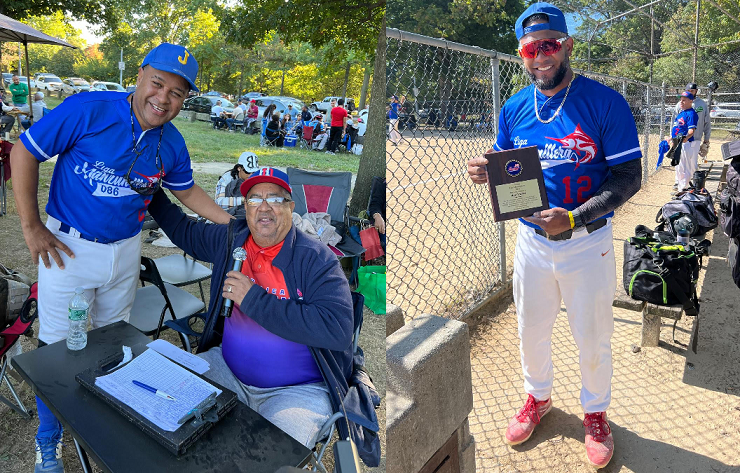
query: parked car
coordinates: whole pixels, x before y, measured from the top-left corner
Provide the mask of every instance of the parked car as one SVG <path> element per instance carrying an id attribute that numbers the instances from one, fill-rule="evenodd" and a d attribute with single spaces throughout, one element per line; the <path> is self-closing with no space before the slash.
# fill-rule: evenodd
<path id="1" fill-rule="evenodd" d="M 127 86 L 126 88 L 126 92 L 131 93 L 136 91 L 137 86 L 133 85 L 135 86 Z"/>
<path id="2" fill-rule="evenodd" d="M 22 83 L 29 84 L 28 79 L 26 76 L 19 76 L 19 81 Z M 34 79 L 30 79 L 30 89 L 32 89 L 36 87 L 36 83 Z"/>
<path id="3" fill-rule="evenodd" d="M 226 97 L 226 94 L 216 91 L 210 91 L 201 95 L 206 96 L 222 97 Z"/>
<path id="4" fill-rule="evenodd" d="M 63 80 L 62 91 L 63 93 L 71 95 L 81 92 L 86 92 L 90 90 L 90 84 L 86 81 L 84 79 L 71 77 Z"/>
<path id="5" fill-rule="evenodd" d="M 710 110 L 710 118 L 740 118 L 740 103 L 735 102 L 735 103 L 730 102 L 726 103 L 718 103 L 712 106 Z"/>
<path id="6" fill-rule="evenodd" d="M 226 99 L 215 96 L 204 95 L 189 98 L 184 101 L 182 108 L 182 110 L 190 111 L 194 111 L 198 113 L 206 113 L 210 114 L 211 108 L 213 106 L 220 100 L 225 111 L 228 112 L 232 112 L 235 107 L 233 103 Z"/>
<path id="7" fill-rule="evenodd" d="M 262 97 L 267 96 L 267 94 L 259 92 L 249 92 L 240 97 L 244 100 L 250 100 L 254 98 L 255 99 Z"/>
<path id="8" fill-rule="evenodd" d="M 668 105 L 664 105 L 662 109 L 663 117 L 663 123 L 667 124 L 672 122 L 672 119 L 675 115 L 675 111 L 674 106 Z M 651 124 L 659 124 L 661 115 L 661 105 L 651 106 Z M 637 116 L 643 116 L 643 114 Z"/>
<path id="9" fill-rule="evenodd" d="M 48 75 L 39 75 L 36 79 L 36 87 L 40 90 L 45 90 L 49 92 L 53 92 L 61 90 L 63 86 L 62 80 L 58 77 L 54 75 Z"/>
<path id="10" fill-rule="evenodd" d="M 0 85 L 7 89 L 12 83 L 12 79 L 13 73 L 2 73 L 2 82 Z M 19 76 L 20 82 L 28 84 L 26 76 Z M 35 79 L 30 79 L 30 88 L 32 89 L 36 87 Z"/>
<path id="11" fill-rule="evenodd" d="M 308 107 L 313 111 L 320 111 L 324 113 L 329 113 L 329 111 L 331 100 L 337 100 L 341 98 L 337 96 L 330 96 L 325 98 L 319 102 L 314 102 Z M 353 98 L 347 98 L 345 102 L 345 108 L 350 112 L 356 109 L 355 104 Z"/>
<path id="12" fill-rule="evenodd" d="M 120 84 L 112 82 L 96 81 L 92 83 L 90 90 L 93 91 L 115 91 L 126 92 L 126 89 L 121 86 Z"/>
<path id="13" fill-rule="evenodd" d="M 256 99 L 256 103 L 259 113 L 258 117 L 261 118 L 265 110 L 272 104 L 276 104 L 276 112 L 280 112 L 281 116 L 288 110 L 288 104 L 292 104 L 294 109 L 295 109 L 300 113 L 304 104 L 302 101 L 291 97 L 277 96 L 265 96 Z"/>

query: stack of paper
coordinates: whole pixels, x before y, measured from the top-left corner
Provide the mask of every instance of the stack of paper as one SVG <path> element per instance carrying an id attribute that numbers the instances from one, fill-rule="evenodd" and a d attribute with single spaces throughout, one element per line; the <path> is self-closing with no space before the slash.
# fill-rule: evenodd
<path id="1" fill-rule="evenodd" d="M 172 432 L 181 426 L 176 422 L 207 397 L 215 391 L 219 396 L 222 391 L 153 350 L 149 349 L 121 368 L 108 375 L 96 378 L 95 385 L 130 407 L 163 430 Z M 134 384 L 134 380 L 162 391 L 174 397 L 175 401 L 168 400 Z"/>

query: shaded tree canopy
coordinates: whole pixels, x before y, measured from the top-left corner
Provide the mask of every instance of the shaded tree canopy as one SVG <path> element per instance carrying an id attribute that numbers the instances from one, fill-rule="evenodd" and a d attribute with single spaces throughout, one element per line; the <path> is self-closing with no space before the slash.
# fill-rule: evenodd
<path id="1" fill-rule="evenodd" d="M 58 0 L 2 0 L 0 3 L 0 13 L 16 20 L 21 21 L 31 16 L 41 16 L 50 15 L 56 12 L 62 12 L 67 13 L 77 19 L 83 19 L 96 24 L 113 24 L 117 20 L 113 10 L 105 0 L 98 0 L 94 1 L 84 0 L 65 0 L 63 3 Z"/>
<path id="2" fill-rule="evenodd" d="M 508 53 L 515 53 L 517 45 L 514 29 L 514 24 L 519 15 L 525 10 L 529 3 L 521 0 L 395 0 L 388 4 L 387 23 L 390 27 L 433 37 L 439 37 L 452 41 Z"/>
<path id="3" fill-rule="evenodd" d="M 228 41 L 248 47 L 263 41 L 274 31 L 287 43 L 296 42 L 306 42 L 318 48 L 334 43 L 338 50 L 345 51 L 355 50 L 364 52 L 370 57 L 374 55 L 377 44 L 377 35 L 385 10 L 385 0 L 372 0 L 368 1 L 352 0 L 271 0 L 256 2 L 249 0 L 243 0 L 242 4 L 226 10 L 222 24 L 222 30 Z"/>

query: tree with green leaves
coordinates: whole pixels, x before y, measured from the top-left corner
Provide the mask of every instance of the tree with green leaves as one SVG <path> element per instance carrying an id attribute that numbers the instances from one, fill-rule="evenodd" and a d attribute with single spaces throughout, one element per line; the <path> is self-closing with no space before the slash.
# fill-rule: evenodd
<path id="1" fill-rule="evenodd" d="M 366 207 L 369 196 L 372 176 L 385 176 L 384 103 L 383 91 L 385 75 L 380 75 L 378 64 L 379 59 L 385 60 L 385 33 L 384 29 L 385 1 L 335 0 L 265 0 L 257 3 L 246 0 L 242 0 L 242 4 L 226 9 L 221 29 L 228 41 L 250 48 L 277 33 L 286 44 L 297 42 L 307 42 L 316 48 L 331 47 L 335 52 L 332 56 L 344 65 L 346 75 L 346 62 L 354 52 L 361 52 L 375 59 L 373 87 L 370 104 L 370 115 L 361 162 L 352 198 L 351 212 L 356 213 L 357 209 Z"/>
<path id="2" fill-rule="evenodd" d="M 22 21 L 32 16 L 41 17 L 51 15 L 58 12 L 66 13 L 75 18 L 86 20 L 94 24 L 102 24 L 115 22 L 115 17 L 109 7 L 115 2 L 108 2 L 104 0 L 93 1 L 85 0 L 66 0 L 62 3 L 57 0 L 3 0 L 0 4 L 0 13 L 18 21 Z"/>
<path id="3" fill-rule="evenodd" d="M 436 38 L 440 37 L 451 41 L 512 54 L 516 52 L 517 42 L 514 33 L 514 24 L 518 16 L 525 10 L 528 3 L 521 0 L 396 0 L 389 3 L 387 23 L 391 27 Z"/>

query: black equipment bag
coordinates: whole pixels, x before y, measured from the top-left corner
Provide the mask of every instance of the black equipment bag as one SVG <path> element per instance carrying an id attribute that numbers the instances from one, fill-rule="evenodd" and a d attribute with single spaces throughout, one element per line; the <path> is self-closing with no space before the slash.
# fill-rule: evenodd
<path id="1" fill-rule="evenodd" d="M 720 224 L 724 233 L 731 239 L 740 238 L 740 159 L 735 159 L 729 165 L 726 174 L 726 181 L 727 185 L 720 194 Z"/>
<path id="2" fill-rule="evenodd" d="M 655 234 L 647 227 L 640 225 L 635 230 L 636 236 L 626 240 L 624 244 L 623 280 L 625 290 L 633 299 L 640 300 L 663 306 L 681 304 L 687 316 L 698 316 L 699 304 L 696 292 L 696 283 L 701 265 L 700 256 L 708 254 L 710 243 L 707 239 L 696 245 L 693 240 L 688 249 L 681 245 L 668 233 Z"/>
<path id="3" fill-rule="evenodd" d="M 656 215 L 657 231 L 667 230 L 676 237 L 679 227 L 686 228 L 692 237 L 702 236 L 709 231 L 717 227 L 719 223 L 712 197 L 706 189 L 699 189 L 691 188 L 686 191 L 678 193 L 674 199 L 663 205 Z"/>
<path id="4" fill-rule="evenodd" d="M 726 175 L 726 180 L 727 186 L 722 192 L 720 198 L 720 223 L 724 233 L 729 237 L 729 249 L 727 259 L 733 281 L 740 288 L 740 177 L 740 156 L 736 156 L 729 164 Z M 740 152 L 740 141 L 734 143 L 738 145 L 737 152 Z"/>

